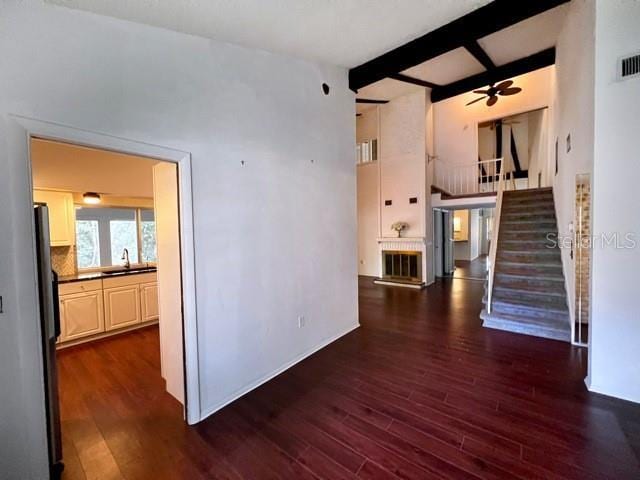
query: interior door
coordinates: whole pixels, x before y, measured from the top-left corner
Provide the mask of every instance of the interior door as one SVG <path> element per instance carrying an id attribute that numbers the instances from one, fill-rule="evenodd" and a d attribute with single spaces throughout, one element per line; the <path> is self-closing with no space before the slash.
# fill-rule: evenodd
<path id="1" fill-rule="evenodd" d="M 158 300 L 161 357 L 161 373 L 166 382 L 167 391 L 184 405 L 184 366 L 183 343 L 182 297 L 180 241 L 179 232 L 179 204 L 177 166 L 172 163 L 160 162 L 153 167 L 155 223 L 156 222 Z"/>

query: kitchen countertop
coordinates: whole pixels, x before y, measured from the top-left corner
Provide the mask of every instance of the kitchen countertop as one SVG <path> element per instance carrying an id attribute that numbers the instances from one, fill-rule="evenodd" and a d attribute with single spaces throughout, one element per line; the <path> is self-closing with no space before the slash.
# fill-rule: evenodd
<path id="1" fill-rule="evenodd" d="M 59 284 L 91 280 L 117 277 L 121 276 L 148 273 L 157 271 L 157 267 L 146 267 L 144 268 L 133 268 L 128 270 L 102 271 L 80 273 L 72 275 L 59 276 L 58 281 Z"/>

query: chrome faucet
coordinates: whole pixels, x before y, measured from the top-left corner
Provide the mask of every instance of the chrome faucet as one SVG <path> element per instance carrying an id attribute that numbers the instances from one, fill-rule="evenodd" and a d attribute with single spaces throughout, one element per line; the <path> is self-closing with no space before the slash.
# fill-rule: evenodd
<path id="1" fill-rule="evenodd" d="M 124 267 L 129 270 L 130 266 L 129 253 L 127 248 L 124 248 L 123 250 L 123 254 L 121 258 L 125 263 L 124 262 Z"/>

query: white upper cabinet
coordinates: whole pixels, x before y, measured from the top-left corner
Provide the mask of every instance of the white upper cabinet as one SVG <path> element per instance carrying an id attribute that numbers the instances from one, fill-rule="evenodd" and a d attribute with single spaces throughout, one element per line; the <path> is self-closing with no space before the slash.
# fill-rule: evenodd
<path id="1" fill-rule="evenodd" d="M 51 246 L 71 246 L 75 244 L 75 215 L 73 197 L 71 193 L 40 190 L 34 190 L 34 202 L 41 203 L 45 203 L 49 209 L 50 239 Z"/>

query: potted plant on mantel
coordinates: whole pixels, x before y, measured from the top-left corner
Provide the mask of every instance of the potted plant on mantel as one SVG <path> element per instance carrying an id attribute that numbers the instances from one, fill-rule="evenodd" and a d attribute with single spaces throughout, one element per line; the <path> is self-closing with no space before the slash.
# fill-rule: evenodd
<path id="1" fill-rule="evenodd" d="M 401 238 L 401 232 L 409 228 L 409 224 L 408 223 L 399 221 L 400 222 L 395 222 L 391 227 L 391 229 L 397 232 L 398 239 L 399 238 Z"/>

